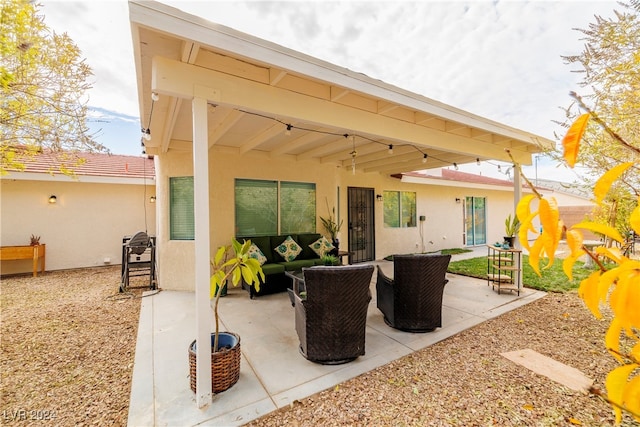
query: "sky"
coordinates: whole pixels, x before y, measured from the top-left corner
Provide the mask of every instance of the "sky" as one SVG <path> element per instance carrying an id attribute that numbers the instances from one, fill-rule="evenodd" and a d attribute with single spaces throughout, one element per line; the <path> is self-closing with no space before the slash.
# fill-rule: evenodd
<path id="1" fill-rule="evenodd" d="M 564 120 L 562 108 L 570 105 L 569 91 L 581 92 L 576 65 L 566 65 L 561 56 L 579 54 L 584 48 L 583 34 L 575 29 L 585 29 L 595 21 L 594 14 L 609 19 L 619 7 L 615 1 L 453 1 L 331 1 L 241 2 L 168 0 L 162 2 L 191 14 L 267 40 L 455 107 L 552 140 L 563 131 L 553 122 Z M 122 0 L 73 2 L 69 1 L 41 1 L 45 23 L 55 32 L 67 32 L 79 47 L 94 73 L 89 94 L 90 122 L 92 129 L 100 129 L 97 139 L 114 153 L 140 155 L 140 124 L 136 79 L 127 2 Z M 570 182 L 575 179 L 575 173 L 541 157 L 537 162 L 537 176 Z M 496 165 L 461 165 L 463 171 L 504 178 L 505 163 L 499 173 Z M 535 178 L 536 168 L 530 167 L 524 171 L 531 178 Z"/>

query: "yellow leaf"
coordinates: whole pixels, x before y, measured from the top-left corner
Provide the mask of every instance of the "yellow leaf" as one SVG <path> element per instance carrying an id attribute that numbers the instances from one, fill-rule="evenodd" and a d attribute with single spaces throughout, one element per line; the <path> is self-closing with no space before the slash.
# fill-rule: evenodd
<path id="1" fill-rule="evenodd" d="M 525 249 L 530 250 L 530 247 L 528 239 L 528 232 L 530 228 L 533 228 L 532 221 L 535 216 L 538 215 L 537 211 L 531 214 L 524 220 L 526 221 L 521 221 L 521 225 L 518 232 L 518 239 L 521 244 Z M 537 233 L 537 232 L 534 228 L 534 232 Z"/>
<path id="2" fill-rule="evenodd" d="M 524 229 L 536 233 L 538 232 L 532 224 L 532 220 L 535 216 L 534 214 L 532 217 L 530 208 L 531 202 L 538 196 L 534 195 L 526 195 L 519 201 L 516 210 L 516 215 L 520 222 L 520 230 Z"/>
<path id="3" fill-rule="evenodd" d="M 593 222 L 588 221 L 584 221 L 579 223 L 572 226 L 572 228 L 584 229 L 607 236 L 619 242 L 619 243 L 623 243 L 624 240 L 618 231 L 614 228 L 607 225 L 600 224 Z"/>
<path id="4" fill-rule="evenodd" d="M 629 258 L 623 256 L 619 248 L 615 247 L 608 248 L 603 246 L 595 247 L 595 252 L 600 255 L 603 255 L 618 264 L 622 263 Z"/>
<path id="5" fill-rule="evenodd" d="M 636 344 L 635 344 L 631 351 L 631 355 L 636 359 L 634 360 L 640 360 L 640 342 Z"/>
<path id="6" fill-rule="evenodd" d="M 549 259 L 549 263 L 543 268 L 546 269 L 550 268 L 554 263 L 556 251 L 561 237 L 564 226 L 563 221 L 559 220 L 556 226 L 556 233 L 549 238 L 545 240 L 545 251 Z"/>
<path id="7" fill-rule="evenodd" d="M 534 245 L 530 248 L 529 259 L 529 263 L 538 276 L 541 276 L 539 265 L 540 255 L 543 249 L 545 236 L 541 235 L 535 240 Z"/>
<path id="8" fill-rule="evenodd" d="M 533 405 L 529 404 L 526 404 L 521 407 L 526 410 L 531 411 L 534 409 Z"/>
<path id="9" fill-rule="evenodd" d="M 626 386 L 628 378 L 632 372 L 640 366 L 636 364 L 628 364 L 616 368 L 610 372 L 607 376 L 606 382 L 607 396 L 610 401 L 617 405 L 622 405 L 624 387 Z M 616 423 L 618 425 L 621 421 L 621 410 L 619 407 L 614 405 L 613 409 L 615 413 Z"/>
<path id="10" fill-rule="evenodd" d="M 215 256 L 214 264 L 215 266 L 219 265 L 226 250 L 226 247 L 224 246 L 220 246 L 222 247 L 219 247 Z"/>
<path id="11" fill-rule="evenodd" d="M 586 113 L 577 118 L 572 125 L 563 139 L 562 143 L 564 148 L 564 152 L 563 156 L 568 165 L 573 168 L 575 164 L 579 150 L 580 141 L 583 135 L 590 117 L 590 114 Z"/>
<path id="12" fill-rule="evenodd" d="M 602 316 L 599 308 L 598 285 L 599 279 L 601 274 L 600 270 L 596 270 L 586 279 L 582 281 L 578 290 L 578 294 L 583 300 L 594 316 L 599 320 Z"/>
<path id="13" fill-rule="evenodd" d="M 585 254 L 585 252 L 580 250 L 574 254 L 568 256 L 564 259 L 563 264 L 563 271 L 569 280 L 570 281 L 574 280 L 573 279 L 572 272 L 573 266 L 579 257 Z"/>
<path id="14" fill-rule="evenodd" d="M 640 286 L 637 285 L 640 281 L 640 271 L 633 269 L 627 269 L 624 265 L 615 269 L 618 273 L 617 281 L 614 289 L 611 293 L 610 300 L 610 305 L 616 317 L 623 327 L 627 329 L 640 328 Z"/>
<path id="15" fill-rule="evenodd" d="M 620 269 L 616 268 L 603 272 L 599 278 L 597 292 L 599 301 L 603 303 L 606 302 L 607 296 L 611 287 L 615 284 L 618 279 Z"/>
<path id="16" fill-rule="evenodd" d="M 570 418 L 568 419 L 571 424 L 576 425 L 582 425 L 582 422 L 577 419 L 573 418 Z"/>
<path id="17" fill-rule="evenodd" d="M 628 382 L 624 388 L 622 399 L 623 404 L 627 410 L 634 414 L 637 421 L 640 421 L 640 400 L 640 376 L 636 376 Z"/>
<path id="18" fill-rule="evenodd" d="M 539 211 L 541 224 L 544 230 L 548 232 L 551 236 L 555 236 L 556 231 L 559 218 L 559 211 L 556 200 L 556 199 L 552 197 L 548 199 L 541 199 L 539 205 Z"/>
<path id="19" fill-rule="evenodd" d="M 568 229 L 566 233 L 566 239 L 568 247 L 571 249 L 571 255 L 574 256 L 578 251 L 582 251 L 583 236 L 581 231 L 572 229 Z"/>
<path id="20" fill-rule="evenodd" d="M 640 197 L 638 201 L 638 206 L 636 206 L 635 210 L 634 208 L 629 218 L 629 222 L 632 228 L 635 232 L 636 234 L 640 235 Z"/>
<path id="21" fill-rule="evenodd" d="M 623 358 L 619 355 L 620 335 L 622 331 L 622 326 L 619 321 L 614 317 L 605 335 L 605 343 L 606 347 L 619 362 L 623 362 Z"/>
<path id="22" fill-rule="evenodd" d="M 625 162 L 627 163 L 622 163 L 615 166 L 609 170 L 599 178 L 595 185 L 593 192 L 595 198 L 596 203 L 601 204 L 604 197 L 605 197 L 614 181 L 615 181 L 635 162 Z"/>

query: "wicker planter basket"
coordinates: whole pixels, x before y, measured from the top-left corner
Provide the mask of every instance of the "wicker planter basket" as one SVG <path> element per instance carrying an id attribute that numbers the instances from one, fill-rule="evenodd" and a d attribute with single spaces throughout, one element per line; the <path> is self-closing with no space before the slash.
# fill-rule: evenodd
<path id="1" fill-rule="evenodd" d="M 235 384 L 239 379 L 241 359 L 240 338 L 237 334 L 229 332 L 219 332 L 219 347 L 229 346 L 230 348 L 226 350 L 211 353 L 212 393 L 218 393 L 223 392 Z M 195 394 L 196 388 L 196 341 L 194 340 L 189 346 L 190 383 L 191 389 Z M 213 351 L 214 334 L 211 334 L 211 341 L 210 345 Z"/>

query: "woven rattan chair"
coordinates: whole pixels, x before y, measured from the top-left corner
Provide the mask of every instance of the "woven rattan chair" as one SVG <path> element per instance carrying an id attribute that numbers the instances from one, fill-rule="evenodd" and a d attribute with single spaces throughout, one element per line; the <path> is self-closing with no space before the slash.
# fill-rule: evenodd
<path id="1" fill-rule="evenodd" d="M 390 279 L 378 268 L 376 287 L 377 295 L 377 306 L 383 314 L 385 322 L 390 326 L 400 330 L 414 332 L 428 332 L 442 326 L 442 304 L 444 288 L 448 281 L 445 277 L 451 255 L 416 254 L 418 255 L 395 255 L 393 260 L 394 266 L 394 278 Z"/>
<path id="2" fill-rule="evenodd" d="M 340 364 L 349 362 L 365 354 L 365 342 L 367 310 L 371 295 L 369 289 L 374 270 L 373 265 L 351 265 L 349 266 L 320 266 L 303 269 L 306 298 L 302 299 L 298 293 L 294 294 L 295 306 L 295 326 L 300 342 L 300 351 L 304 357 L 313 362 L 324 364 Z"/>

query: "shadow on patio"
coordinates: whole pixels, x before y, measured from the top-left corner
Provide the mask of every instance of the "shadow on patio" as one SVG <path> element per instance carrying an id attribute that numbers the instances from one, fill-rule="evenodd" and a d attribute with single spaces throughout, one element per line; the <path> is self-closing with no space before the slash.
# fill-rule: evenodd
<path id="1" fill-rule="evenodd" d="M 197 425 L 203 423 L 214 425 L 242 425 L 299 399 L 309 396 L 440 341 L 487 320 L 531 302 L 546 294 L 526 288 L 519 295 L 508 293 L 497 294 L 484 280 L 448 274 L 443 303 L 443 327 L 431 333 L 415 334 L 395 330 L 386 325 L 380 312 L 375 305 L 375 272 L 372 281 L 372 300 L 369 305 L 366 335 L 366 354 L 350 363 L 342 365 L 320 365 L 307 361 L 298 351 L 299 342 L 294 327 L 294 311 L 286 293 L 265 296 L 250 300 L 246 291 L 237 288 L 231 289 L 220 305 L 222 323 L 221 330 L 233 331 L 241 336 L 242 362 L 239 382 L 230 389 L 215 396 L 212 404 L 202 410 L 197 408 L 194 395 L 189 386 L 188 347 L 195 337 L 195 295 L 190 292 L 164 291 L 142 301 L 129 413 L 129 425 Z M 381 266 L 385 272 L 392 270 L 392 262 L 381 261 L 373 263 Z"/>

